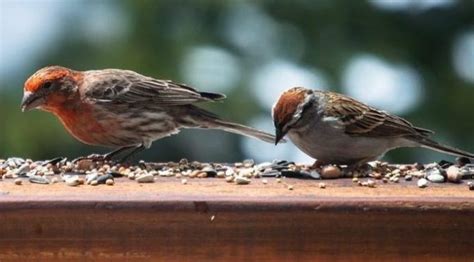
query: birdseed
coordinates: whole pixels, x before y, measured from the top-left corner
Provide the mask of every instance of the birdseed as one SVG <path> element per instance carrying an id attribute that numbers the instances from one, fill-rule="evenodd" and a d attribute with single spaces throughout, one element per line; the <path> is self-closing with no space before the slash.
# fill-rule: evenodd
<path id="1" fill-rule="evenodd" d="M 246 160 L 236 163 L 203 163 L 195 161 L 182 160 L 178 162 L 152 163 L 141 161 L 136 165 L 123 165 L 110 162 L 98 162 L 87 159 L 83 159 L 74 163 L 61 156 L 50 160 L 40 161 L 34 161 L 30 159 L 10 158 L 0 160 L 0 183 L 12 179 L 16 185 L 26 178 L 30 183 L 47 185 L 62 181 L 69 186 L 106 184 L 115 179 L 133 179 L 140 183 L 153 183 L 157 177 L 174 177 L 180 179 L 182 183 L 186 185 L 188 178 L 196 178 L 207 179 L 211 177 L 222 178 L 226 181 L 242 185 L 248 184 L 256 178 L 263 177 L 262 184 L 268 184 L 268 177 L 274 178 L 276 183 L 283 183 L 289 189 L 294 187 L 283 182 L 284 177 L 316 180 L 323 179 L 348 177 L 352 179 L 352 182 L 362 186 L 375 187 L 377 179 L 381 179 L 383 183 L 397 183 L 402 180 L 407 183 L 413 180 L 421 188 L 428 186 L 429 182 L 442 183 L 447 182 L 460 183 L 464 180 L 474 179 L 474 164 L 464 159 L 459 159 L 455 164 L 445 161 L 423 165 L 419 163 L 399 165 L 395 165 L 379 161 L 369 162 L 369 168 L 359 168 L 355 170 L 333 165 L 325 166 L 319 169 L 315 169 L 310 166 L 282 160 L 276 160 L 269 162 L 256 163 L 252 160 Z M 371 180 L 359 181 L 365 177 L 371 177 Z M 472 188 L 472 181 L 468 181 L 468 186 Z"/>

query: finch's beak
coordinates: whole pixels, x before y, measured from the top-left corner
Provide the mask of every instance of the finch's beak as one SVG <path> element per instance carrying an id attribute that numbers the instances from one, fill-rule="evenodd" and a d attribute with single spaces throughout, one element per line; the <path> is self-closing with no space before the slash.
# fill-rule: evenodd
<path id="1" fill-rule="evenodd" d="M 286 134 L 283 132 L 282 131 L 280 128 L 276 128 L 275 141 L 275 145 L 277 145 L 282 139 Z"/>
<path id="2" fill-rule="evenodd" d="M 23 112 L 36 108 L 41 105 L 45 102 L 45 99 L 42 97 L 37 95 L 37 94 L 27 91 L 25 91 L 24 94 L 21 104 L 21 108 Z"/>

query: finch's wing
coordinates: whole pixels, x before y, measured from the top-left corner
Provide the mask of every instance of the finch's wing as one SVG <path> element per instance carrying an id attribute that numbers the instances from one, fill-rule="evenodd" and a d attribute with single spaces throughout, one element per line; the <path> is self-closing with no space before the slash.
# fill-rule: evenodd
<path id="1" fill-rule="evenodd" d="M 344 127 L 345 133 L 352 136 L 388 137 L 421 136 L 426 137 L 432 134 L 432 131 L 416 127 L 406 120 L 402 118 L 371 107 L 351 98 L 338 94 L 330 93 L 325 116 L 338 119 L 340 124 Z"/>
<path id="2" fill-rule="evenodd" d="M 143 76 L 132 71 L 122 70 L 110 69 L 103 71 L 89 71 L 88 74 L 97 74 L 95 78 L 94 84 L 90 86 L 86 92 L 86 97 L 105 102 L 137 103 L 142 102 L 155 102 L 160 105 L 166 106 L 170 106 L 192 104 L 198 102 L 220 100 L 226 97 L 221 94 L 204 92 L 200 92 L 190 87 L 183 84 L 178 84 L 168 80 L 161 80 Z"/>

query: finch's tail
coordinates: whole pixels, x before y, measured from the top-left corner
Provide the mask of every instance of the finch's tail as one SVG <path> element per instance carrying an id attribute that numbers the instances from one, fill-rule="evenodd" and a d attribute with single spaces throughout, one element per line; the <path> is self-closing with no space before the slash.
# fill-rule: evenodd
<path id="1" fill-rule="evenodd" d="M 246 136 L 256 138 L 269 143 L 274 143 L 275 141 L 275 136 L 259 130 L 243 125 L 216 119 L 217 120 L 214 120 L 215 127 L 212 128 L 214 128 L 237 134 Z"/>
<path id="2" fill-rule="evenodd" d="M 275 143 L 275 136 L 265 132 L 243 125 L 235 123 L 222 120 L 217 116 L 212 113 L 205 110 L 189 104 L 189 113 L 194 116 L 192 122 L 183 123 L 185 126 L 197 128 L 205 128 L 218 129 L 237 134 L 254 138 L 256 138 L 269 143 Z"/>
<path id="3" fill-rule="evenodd" d="M 440 152 L 456 156 L 466 157 L 469 158 L 474 159 L 474 154 L 452 147 L 445 145 L 443 145 L 431 139 L 427 138 L 426 138 L 421 139 L 416 141 L 422 145 L 420 146 L 427 148 Z"/>

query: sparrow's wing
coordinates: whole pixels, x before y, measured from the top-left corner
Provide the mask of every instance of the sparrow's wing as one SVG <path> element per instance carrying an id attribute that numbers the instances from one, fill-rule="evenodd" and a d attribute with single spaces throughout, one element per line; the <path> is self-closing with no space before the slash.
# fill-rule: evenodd
<path id="1" fill-rule="evenodd" d="M 387 137 L 420 136 L 426 137 L 432 134 L 432 131 L 416 127 L 406 120 L 402 118 L 371 107 L 351 98 L 337 94 L 338 95 L 333 95 L 329 95 L 329 100 L 326 116 L 335 118 L 340 120 L 340 122 L 344 127 L 346 134 L 353 136 Z"/>
<path id="2" fill-rule="evenodd" d="M 86 92 L 86 97 L 105 102 L 135 103 L 144 102 L 153 102 L 159 105 L 167 106 L 184 105 L 199 102 L 218 100 L 225 98 L 223 94 L 200 92 L 192 88 L 183 84 L 178 84 L 168 80 L 161 80 L 143 76 L 132 71 L 112 69 L 103 71 L 88 71 L 87 74 L 94 74 L 94 83 L 92 83 Z"/>

